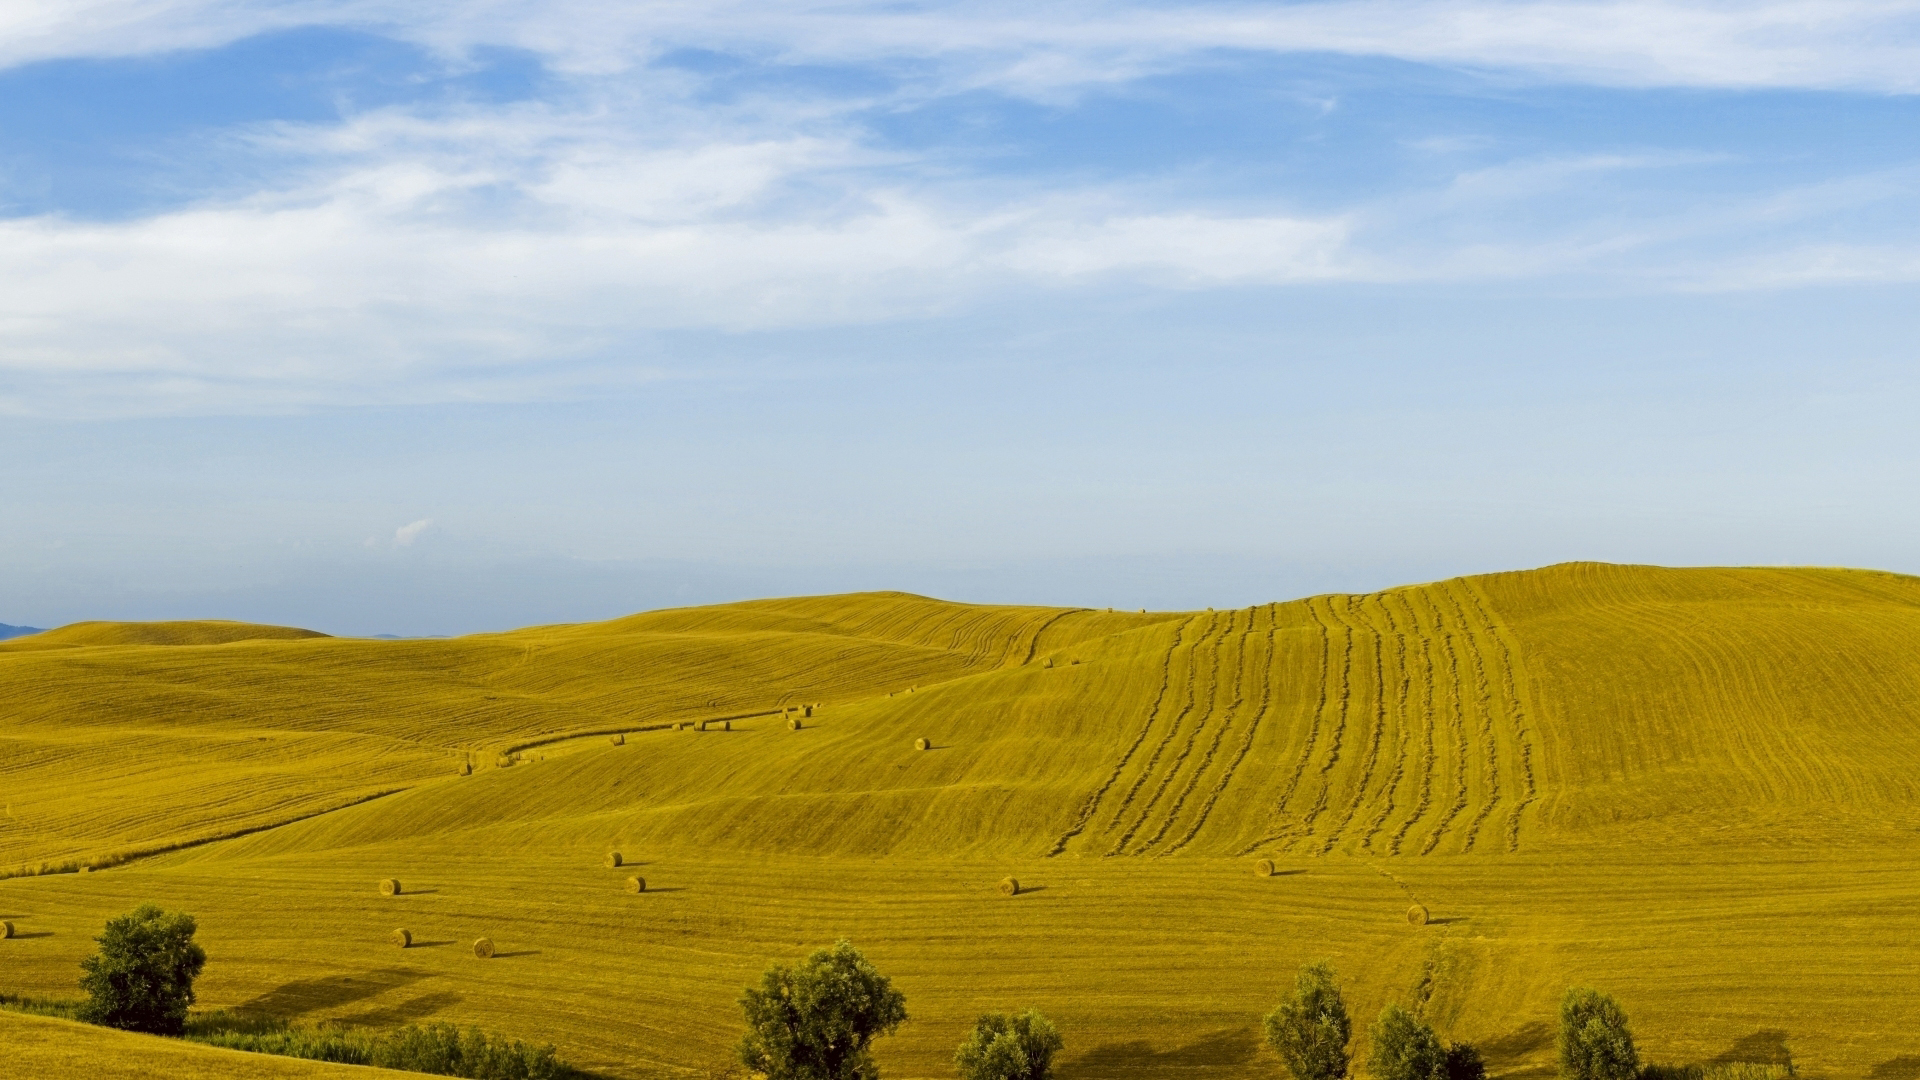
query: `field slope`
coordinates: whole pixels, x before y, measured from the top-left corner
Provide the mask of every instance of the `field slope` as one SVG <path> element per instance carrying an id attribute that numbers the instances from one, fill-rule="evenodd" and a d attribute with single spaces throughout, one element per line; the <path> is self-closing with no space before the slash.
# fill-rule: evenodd
<path id="1" fill-rule="evenodd" d="M 1920 1049 L 1919 961 L 1904 916 L 1920 891 L 1920 579 L 1849 570 L 1564 566 L 1233 610 L 1165 614 L 956 605 L 895 593 L 764 601 L 433 642 L 90 626 L 0 645 L 0 865 L 0 904 L 30 936 L 3 943 L 12 992 L 60 993 L 102 918 L 148 898 L 196 912 L 211 953 L 206 1003 L 373 1026 L 445 1018 L 557 1043 L 565 1056 L 616 1077 L 695 1075 L 722 1066 L 739 1027 L 733 998 L 765 962 L 847 935 L 902 983 L 915 1018 L 881 1052 L 888 1075 L 943 1076 L 965 1023 L 980 1009 L 1035 1005 L 1057 1018 L 1069 1040 L 1063 1077 L 1274 1075 L 1256 1025 L 1300 961 L 1330 956 L 1363 1020 L 1390 998 L 1423 1008 L 1450 1036 L 1480 1041 L 1497 1075 L 1542 1075 L 1556 997 L 1572 981 L 1618 992 L 1654 1060 L 1797 1060 L 1818 1074 L 1905 1080 Z M 503 945 L 493 962 L 475 961 L 462 946 L 484 932 Z M 403 924 L 426 946 L 401 952 L 380 943 Z M 992 889 L 1009 872 L 1034 888 L 1010 900 Z M 1420 929 L 1400 917 L 1416 899 L 1437 917 Z M 384 899 L 371 886 L 390 874 L 408 890 Z M 1276 859 L 1284 873 L 1255 879 L 1256 857 Z"/>

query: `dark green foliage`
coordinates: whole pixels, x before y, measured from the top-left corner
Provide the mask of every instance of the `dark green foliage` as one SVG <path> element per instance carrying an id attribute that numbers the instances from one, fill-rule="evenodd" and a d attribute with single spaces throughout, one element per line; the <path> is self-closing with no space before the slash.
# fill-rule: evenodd
<path id="1" fill-rule="evenodd" d="M 79 985 L 90 997 L 78 1016 L 84 1021 L 139 1032 L 168 1035 L 180 1035 L 194 997 L 193 982 L 205 965 L 206 953 L 193 939 L 197 926 L 191 914 L 166 912 L 152 904 L 144 904 L 134 911 L 109 921 L 98 941 L 101 951 L 81 963 L 85 973 Z"/>
<path id="2" fill-rule="evenodd" d="M 1485 1080 L 1486 1070 L 1484 1062 L 1476 1047 L 1468 1043 L 1452 1043 L 1447 1049 L 1445 1061 L 1445 1069 L 1447 1080 Z"/>
<path id="3" fill-rule="evenodd" d="M 820 949 L 795 968 L 775 962 L 762 976 L 760 987 L 749 987 L 739 999 L 749 1027 L 737 1050 L 746 1067 L 773 1080 L 873 1080 L 879 1075 L 869 1053 L 872 1038 L 893 1032 L 907 1017 L 903 996 L 844 939 L 831 949 Z"/>
<path id="4" fill-rule="evenodd" d="M 1628 1026 L 1626 1014 L 1613 999 L 1591 988 L 1575 987 L 1567 990 L 1562 1002 L 1560 1030 L 1558 1040 L 1560 1077 L 1564 1080 L 1636 1080 L 1640 1071 L 1637 1053 Z"/>
<path id="5" fill-rule="evenodd" d="M 1051 1080 L 1053 1056 L 1063 1047 L 1063 1039 L 1044 1016 L 1032 1009 L 1020 1014 L 989 1014 L 979 1017 L 973 1030 L 957 1052 L 955 1062 L 963 1080 Z"/>
<path id="6" fill-rule="evenodd" d="M 1431 1027 L 1416 1018 L 1396 1003 L 1389 1003 L 1369 1030 L 1370 1047 L 1368 1066 L 1374 1080 L 1449 1080 L 1447 1069 L 1448 1056 Z"/>
<path id="7" fill-rule="evenodd" d="M 563 1080 L 584 1075 L 557 1060 L 553 1046 L 533 1047 L 515 1040 L 488 1036 L 476 1028 L 461 1029 L 449 1023 L 412 1026 L 377 1034 L 337 1029 L 292 1029 L 281 1023 L 276 1031 L 270 1022 L 251 1026 L 257 1030 L 211 1032 L 192 1036 L 195 1041 L 236 1049 L 345 1064 L 368 1065 L 476 1080 Z"/>
<path id="8" fill-rule="evenodd" d="M 1349 1059 L 1347 1049 L 1352 1027 L 1331 968 L 1323 962 L 1304 966 L 1297 975 L 1295 994 L 1263 1019 L 1266 1039 L 1296 1080 L 1341 1080 L 1348 1075 Z"/>

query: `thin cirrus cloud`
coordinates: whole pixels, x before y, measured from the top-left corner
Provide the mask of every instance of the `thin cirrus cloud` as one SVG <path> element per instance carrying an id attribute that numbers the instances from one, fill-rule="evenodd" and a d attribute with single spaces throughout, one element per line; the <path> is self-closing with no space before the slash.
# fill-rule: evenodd
<path id="1" fill-rule="evenodd" d="M 1906 94 L 1920 88 L 1920 3 L 1401 3 L 968 5 L 273 3 L 101 0 L 0 9 L 0 65 L 203 49 L 300 26 L 343 27 L 417 43 L 451 71 L 489 47 L 535 54 L 551 78 L 530 100 L 343 109 L 337 121 L 251 123 L 169 148 L 235 166 L 250 182 L 114 219 L 75 210 L 0 217 L 0 412 L 107 414 L 538 396 L 576 392 L 581 380 L 655 378 L 672 358 L 640 355 L 633 342 L 661 329 L 734 333 L 963 315 L 1012 292 L 1055 289 L 1064 297 L 1109 286 L 1170 290 L 1345 284 L 1480 283 L 1583 274 L 1658 289 L 1738 289 L 1917 278 L 1910 236 L 1881 224 L 1912 208 L 1897 165 L 1759 184 L 1739 178 L 1743 153 L 1712 147 L 1589 146 L 1436 127 L 1407 141 L 1421 168 L 1381 161 L 1382 182 L 1306 181 L 1293 160 L 1236 159 L 1213 146 L 1125 167 L 1019 168 L 998 135 L 966 147 L 947 134 L 913 141 L 890 130 L 900 116 L 987 96 L 993 124 L 1014 125 L 1024 101 L 1068 127 L 1093 97 L 1129 103 L 1133 87 L 1164 88 L 1249 55 L 1365 57 L 1444 70 L 1446 78 L 1592 88 L 1595 94 L 1669 88 Z M 1299 128 L 1304 149 L 1340 133 L 1352 88 L 1336 78 Z M 1852 222 L 1850 236 L 1796 234 L 1833 220 Z M 721 56 L 711 71 L 678 57 Z"/>

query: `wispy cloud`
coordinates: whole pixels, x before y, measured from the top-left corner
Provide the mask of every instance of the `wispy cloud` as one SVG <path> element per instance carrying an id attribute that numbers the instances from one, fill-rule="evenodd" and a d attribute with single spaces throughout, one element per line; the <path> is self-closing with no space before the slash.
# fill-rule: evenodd
<path id="1" fill-rule="evenodd" d="M 433 523 L 432 519 L 421 519 L 402 526 L 395 530 L 392 542 L 395 547 L 411 547 Z"/>

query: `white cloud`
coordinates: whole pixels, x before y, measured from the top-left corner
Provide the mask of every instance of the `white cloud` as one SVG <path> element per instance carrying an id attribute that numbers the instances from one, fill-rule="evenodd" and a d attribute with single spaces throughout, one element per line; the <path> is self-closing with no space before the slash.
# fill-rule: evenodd
<path id="1" fill-rule="evenodd" d="M 397 547 L 408 547 L 413 545 L 427 528 L 433 524 L 432 519 L 421 519 L 395 529 L 393 540 L 393 545 Z"/>
<path id="2" fill-rule="evenodd" d="M 1341 53 L 1524 72 L 1541 77 L 1613 85 L 1851 88 L 1907 93 L 1920 90 L 1920 4 L 1910 0 L 1774 0 L 1770 2 L 1627 0 L 1331 0 L 1289 4 L 1080 2 L 1050 5 L 841 3 L 564 0 L 490 4 L 381 0 L 17 0 L 0 9 L 0 65 L 69 55 L 121 55 L 212 44 L 304 22 L 359 25 L 414 38 L 453 53 L 489 43 L 532 49 L 577 74 L 621 71 L 675 46 L 715 47 L 789 59 L 864 62 L 905 58 L 935 61 L 944 79 L 1043 92 L 1134 77 L 1216 50 Z"/>

